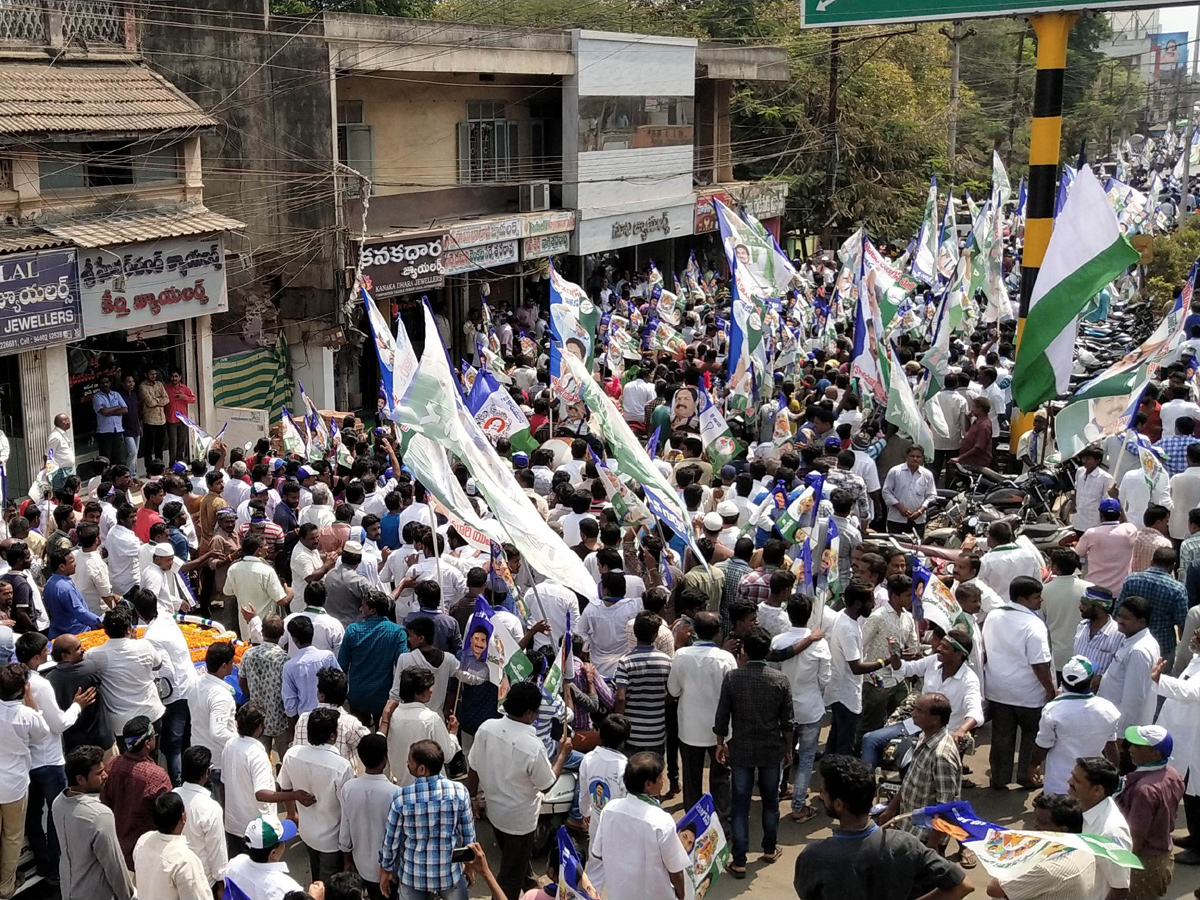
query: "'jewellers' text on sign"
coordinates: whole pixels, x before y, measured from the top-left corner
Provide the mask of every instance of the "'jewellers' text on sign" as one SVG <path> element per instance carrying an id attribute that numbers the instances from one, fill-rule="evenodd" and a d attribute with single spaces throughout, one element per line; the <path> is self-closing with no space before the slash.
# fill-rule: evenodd
<path id="1" fill-rule="evenodd" d="M 76 250 L 49 250 L 0 257 L 0 356 L 79 339 L 84 335 L 78 282 L 76 275 Z"/>
<path id="2" fill-rule="evenodd" d="M 80 251 L 78 266 L 85 334 L 89 336 L 183 320 L 226 310 L 228 306 L 223 246 L 220 236 L 191 239 L 169 239 Z"/>

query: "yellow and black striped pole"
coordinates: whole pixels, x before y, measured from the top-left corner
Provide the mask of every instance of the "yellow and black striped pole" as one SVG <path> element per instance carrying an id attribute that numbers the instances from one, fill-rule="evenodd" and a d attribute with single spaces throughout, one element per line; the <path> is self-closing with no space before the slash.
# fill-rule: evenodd
<path id="1" fill-rule="evenodd" d="M 1017 342 L 1019 349 L 1034 286 L 1053 228 L 1061 143 L 1063 91 L 1068 37 L 1077 16 L 1073 13 L 1049 13 L 1031 16 L 1029 20 L 1037 36 L 1036 78 L 1035 82 L 1029 160 L 1027 204 L 1021 272 Z M 1032 409 L 1013 419 L 1011 430 L 1011 451 L 1015 457 L 1019 437 L 1032 428 Z"/>

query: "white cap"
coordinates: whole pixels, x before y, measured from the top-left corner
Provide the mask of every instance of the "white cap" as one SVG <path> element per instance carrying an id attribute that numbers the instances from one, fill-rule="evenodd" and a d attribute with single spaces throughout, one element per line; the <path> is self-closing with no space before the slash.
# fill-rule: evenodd
<path id="1" fill-rule="evenodd" d="M 153 547 L 152 555 L 156 558 L 173 557 L 175 554 L 173 547 L 168 543 L 156 543 Z"/>

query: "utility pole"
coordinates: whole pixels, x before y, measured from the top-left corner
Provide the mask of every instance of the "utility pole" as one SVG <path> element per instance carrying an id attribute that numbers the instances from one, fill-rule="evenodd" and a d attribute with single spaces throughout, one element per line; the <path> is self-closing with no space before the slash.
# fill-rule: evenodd
<path id="1" fill-rule="evenodd" d="M 830 248 L 832 244 L 832 225 L 835 217 L 833 210 L 833 197 L 836 189 L 837 171 L 839 151 L 839 136 L 837 98 L 838 90 L 838 74 L 840 51 L 839 29 L 835 27 L 830 29 L 830 52 L 828 101 L 826 123 L 830 143 L 826 187 L 826 220 L 822 233 L 822 247 Z"/>
<path id="2" fill-rule="evenodd" d="M 1008 138 L 1008 148 L 1006 156 L 1006 168 L 1011 169 L 1018 109 L 1020 82 L 1020 73 L 1023 57 L 1026 34 L 1026 28 L 1020 31 L 1013 73 L 1012 102 L 1010 114 Z"/>
<path id="3" fill-rule="evenodd" d="M 963 32 L 961 21 L 954 21 L 950 31 L 944 25 L 938 30 L 951 42 L 950 117 L 948 131 L 948 169 L 953 175 L 956 150 L 958 107 L 958 95 L 960 64 L 960 45 L 963 40 L 976 34 L 976 30 L 972 27 Z"/>

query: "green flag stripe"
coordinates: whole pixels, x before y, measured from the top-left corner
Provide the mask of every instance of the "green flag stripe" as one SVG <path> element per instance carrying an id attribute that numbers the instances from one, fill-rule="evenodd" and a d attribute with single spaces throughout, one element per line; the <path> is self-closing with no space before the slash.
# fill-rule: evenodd
<path id="1" fill-rule="evenodd" d="M 1122 237 L 1061 281 L 1045 295 L 1031 309 L 1023 332 L 1014 370 L 1012 389 L 1014 404 L 1023 411 L 1031 411 L 1044 402 L 1057 396 L 1055 373 L 1046 352 L 1049 346 L 1078 316 L 1087 302 L 1115 277 L 1139 259 L 1141 255 Z"/>

